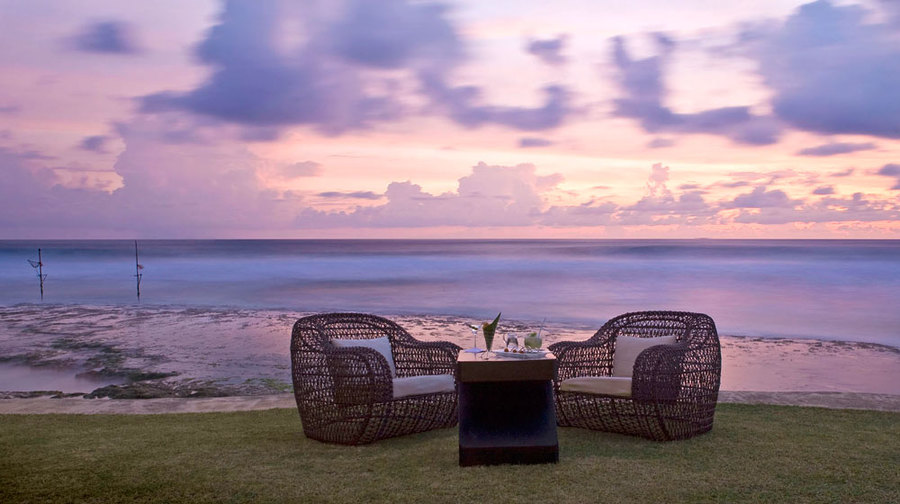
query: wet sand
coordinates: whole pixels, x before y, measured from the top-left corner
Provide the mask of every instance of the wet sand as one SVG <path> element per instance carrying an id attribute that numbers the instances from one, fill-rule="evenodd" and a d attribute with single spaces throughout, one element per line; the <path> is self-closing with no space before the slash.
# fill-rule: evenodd
<path id="1" fill-rule="evenodd" d="M 189 402 L 207 396 L 213 405 L 226 399 L 218 396 L 248 397 L 244 402 L 265 404 L 268 399 L 290 390 L 290 332 L 294 321 L 306 313 L 281 311 L 144 306 L 23 305 L 0 308 L 0 399 L 0 403 L 9 407 L 10 401 L 54 401 L 60 404 L 109 401 L 102 399 L 20 399 L 23 392 L 43 390 L 85 394 L 110 383 L 152 390 L 161 397 L 190 397 Z M 752 401 L 762 396 L 767 402 L 806 403 L 814 397 L 828 398 L 827 403 L 842 403 L 842 394 L 856 394 L 858 398 L 900 397 L 900 348 L 869 343 L 794 339 L 750 338 L 727 334 L 727 328 L 719 327 L 723 362 L 721 388 L 724 400 Z M 473 345 L 473 336 L 465 324 L 477 321 L 454 316 L 387 315 L 421 340 L 449 340 L 465 348 Z M 594 326 L 547 323 L 544 346 L 557 341 L 588 339 L 601 324 L 601 320 Z M 500 333 L 536 330 L 541 321 L 501 321 Z"/>

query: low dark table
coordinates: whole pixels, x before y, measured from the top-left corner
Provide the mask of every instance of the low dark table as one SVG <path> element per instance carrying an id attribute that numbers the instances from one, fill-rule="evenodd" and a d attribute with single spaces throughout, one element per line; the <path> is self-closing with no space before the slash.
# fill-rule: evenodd
<path id="1" fill-rule="evenodd" d="M 557 362 L 552 352 L 535 359 L 520 359 L 496 355 L 486 359 L 478 354 L 460 352 L 457 361 L 459 396 L 459 466 L 498 464 L 530 464 L 558 462 L 557 424 L 553 397 L 552 382 Z"/>

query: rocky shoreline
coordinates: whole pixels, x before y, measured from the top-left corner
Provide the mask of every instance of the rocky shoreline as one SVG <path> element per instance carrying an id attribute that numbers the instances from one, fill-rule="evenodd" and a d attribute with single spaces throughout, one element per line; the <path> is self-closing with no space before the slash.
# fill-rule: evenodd
<path id="1" fill-rule="evenodd" d="M 133 399 L 252 397 L 282 394 L 291 390 L 289 345 L 292 323 L 305 313 L 284 311 L 210 308 L 128 306 L 30 306 L 0 307 L 0 399 L 54 398 Z M 900 348 L 875 343 L 731 336 L 720 333 L 722 345 L 722 391 L 751 390 L 775 392 L 842 392 L 899 395 Z M 466 325 L 471 319 L 448 315 L 388 315 L 417 338 L 428 341 L 447 340 L 466 348 L 473 344 L 473 337 Z M 548 323 L 544 329 L 545 344 L 565 340 L 586 340 L 597 327 Z M 501 320 L 500 333 L 532 331 L 541 321 Z M 29 379 L 28 374 L 48 373 L 47 380 Z M 56 378 L 76 381 L 63 387 Z"/>

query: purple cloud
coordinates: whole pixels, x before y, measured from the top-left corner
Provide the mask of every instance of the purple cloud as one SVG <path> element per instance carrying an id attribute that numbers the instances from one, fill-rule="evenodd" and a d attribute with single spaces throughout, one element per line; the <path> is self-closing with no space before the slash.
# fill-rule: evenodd
<path id="1" fill-rule="evenodd" d="M 310 125 L 327 134 L 338 135 L 348 131 L 368 129 L 377 124 L 398 119 L 412 113 L 400 90 L 413 89 L 432 102 L 423 110 L 443 114 L 467 128 L 492 123 L 523 130 L 537 130 L 555 127 L 569 111 L 564 90 L 558 87 L 545 88 L 546 104 L 535 108 L 490 106 L 478 102 L 479 87 L 455 87 L 446 81 L 451 70 L 462 61 L 464 52 L 455 28 L 447 18 L 445 6 L 397 0 L 350 0 L 336 16 L 324 16 L 321 12 L 276 0 L 262 0 L 255 2 L 225 2 L 219 21 L 197 47 L 197 57 L 214 71 L 207 81 L 187 93 L 164 91 L 140 98 L 141 112 L 150 113 L 180 109 L 244 126 L 279 128 L 291 125 Z M 305 42 L 286 52 L 282 38 L 300 36 Z"/>
<path id="2" fill-rule="evenodd" d="M 454 121 L 464 126 L 472 128 L 492 123 L 507 126 L 517 130 L 532 131 L 551 129 L 561 125 L 566 117 L 572 113 L 569 103 L 569 93 L 565 87 L 552 85 L 543 87 L 545 100 L 543 105 L 535 108 L 485 105 L 479 104 L 481 89 L 473 86 L 448 87 L 444 80 L 426 75 L 424 80 L 426 92 L 438 108 L 443 111 Z"/>
<path id="3" fill-rule="evenodd" d="M 461 58 L 461 45 L 454 28 L 445 18 L 447 8 L 439 4 L 415 4 L 400 0 L 350 0 L 346 16 L 328 29 L 328 38 L 336 53 L 345 60 L 374 68 L 395 69 L 408 67 L 411 61 L 431 59 L 437 63 L 450 64 Z"/>
<path id="4" fill-rule="evenodd" d="M 830 173 L 829 176 L 842 178 L 843 177 L 848 177 L 852 175 L 855 171 L 855 169 L 853 168 L 847 168 L 847 169 L 837 172 Z"/>
<path id="5" fill-rule="evenodd" d="M 571 206 L 552 206 L 539 216 L 538 223 L 542 225 L 555 226 L 603 226 L 616 224 L 616 213 L 620 207 L 613 202 L 603 202 L 593 199 L 583 204 Z"/>
<path id="6" fill-rule="evenodd" d="M 662 103 L 666 93 L 663 77 L 664 67 L 675 47 L 675 43 L 665 35 L 657 34 L 655 39 L 659 55 L 637 60 L 631 59 L 622 36 L 615 38 L 612 43 L 614 60 L 618 70 L 617 81 L 623 96 L 614 100 L 616 116 L 637 119 L 644 130 L 650 133 L 714 134 L 724 136 L 737 143 L 756 145 L 775 144 L 780 134 L 780 127 L 771 117 L 754 115 L 747 106 L 726 107 L 689 114 L 676 113 Z"/>
<path id="7" fill-rule="evenodd" d="M 17 154 L 18 157 L 25 160 L 32 160 L 45 161 L 58 159 L 54 156 L 48 155 L 43 153 L 36 150 L 26 150 Z"/>
<path id="8" fill-rule="evenodd" d="M 438 226 L 525 226 L 534 224 L 540 219 L 543 204 L 542 193 L 552 189 L 563 180 L 559 174 L 538 176 L 534 165 L 524 164 L 512 167 L 487 165 L 479 162 L 473 169 L 471 174 L 459 179 L 457 191 L 436 195 L 424 192 L 420 186 L 411 182 L 392 182 L 385 191 L 386 203 L 375 206 L 359 206 L 350 211 L 328 212 L 307 208 L 299 216 L 296 222 L 299 227 L 307 228 L 334 227 L 415 227 Z"/>
<path id="9" fill-rule="evenodd" d="M 793 200 L 789 198 L 785 192 L 779 189 L 767 190 L 765 186 L 757 186 L 749 193 L 742 194 L 735 197 L 733 201 L 722 205 L 726 208 L 792 208 L 802 203 L 802 200 Z"/>
<path id="10" fill-rule="evenodd" d="M 833 186 L 820 186 L 813 190 L 812 194 L 817 195 L 830 195 L 835 193 Z"/>
<path id="11" fill-rule="evenodd" d="M 544 147 L 548 146 L 553 145 L 554 142 L 550 140 L 542 138 L 530 137 L 524 137 L 519 139 L 519 147 L 523 148 Z"/>
<path id="12" fill-rule="evenodd" d="M 566 35 L 560 35 L 556 38 L 543 40 L 530 40 L 526 48 L 527 52 L 537 57 L 546 64 L 553 66 L 558 66 L 566 63 L 566 58 L 562 53 L 568 38 Z"/>
<path id="13" fill-rule="evenodd" d="M 743 36 L 750 43 L 764 81 L 774 91 L 773 104 L 775 115 L 798 129 L 828 134 L 861 134 L 900 139 L 900 99 L 896 98 L 900 85 L 900 46 L 897 42 L 896 26 L 874 23 L 869 19 L 871 12 L 860 5 L 834 5 L 830 0 L 820 0 L 801 6 L 778 28 Z"/>
<path id="14" fill-rule="evenodd" d="M 877 174 L 881 175 L 892 176 L 900 176 L 900 164 L 889 163 L 885 165 L 878 170 Z"/>
<path id="15" fill-rule="evenodd" d="M 100 153 L 105 153 L 104 145 L 110 139 L 106 136 L 100 135 L 95 136 L 90 136 L 83 139 L 79 145 L 80 148 L 84 150 Z"/>
<path id="16" fill-rule="evenodd" d="M 329 191 L 319 193 L 316 195 L 323 198 L 336 199 L 341 199 L 348 198 L 353 199 L 376 200 L 380 199 L 384 196 L 370 191 L 355 191 L 351 192 Z"/>
<path id="17" fill-rule="evenodd" d="M 650 141 L 647 145 L 647 147 L 653 149 L 664 148 L 672 146 L 676 143 L 673 139 L 669 138 L 658 137 Z"/>
<path id="18" fill-rule="evenodd" d="M 374 123 L 399 118 L 404 109 L 385 85 L 387 79 L 367 78 L 364 73 L 365 68 L 387 68 L 412 67 L 418 61 L 436 64 L 427 57 L 434 54 L 440 61 L 447 46 L 455 46 L 455 34 L 438 9 L 407 4 L 399 0 L 355 1 L 348 4 L 344 18 L 331 25 L 311 12 L 296 13 L 287 3 L 269 0 L 256 2 L 226 2 L 220 18 L 197 48 L 198 58 L 215 69 L 210 79 L 195 89 L 186 93 L 164 92 L 144 97 L 141 101 L 143 111 L 150 112 L 179 109 L 244 125 L 277 127 L 302 124 L 312 125 L 326 134 L 339 134 L 349 130 L 370 128 Z M 290 54 L 285 53 L 276 34 L 288 35 L 294 21 L 303 27 L 292 29 L 309 34 L 309 40 Z M 379 24 L 361 25 L 359 19 L 379 7 L 383 9 L 378 15 Z M 345 38 L 337 36 L 341 28 L 354 31 Z M 432 28 L 423 34 L 418 23 Z M 365 50 L 366 40 L 375 45 Z M 373 87 L 385 88 L 379 91 L 371 91 Z"/>
<path id="19" fill-rule="evenodd" d="M 832 222 L 855 222 L 894 221 L 900 218 L 900 214 L 895 205 L 881 201 L 867 200 L 862 193 L 855 193 L 849 198 L 840 198 L 826 197 L 814 203 L 796 207 L 770 207 L 760 208 L 753 211 L 741 210 L 740 214 L 733 220 L 737 223 L 748 223 L 770 225 L 784 224 L 795 222 L 813 223 Z"/>
<path id="20" fill-rule="evenodd" d="M 101 21 L 88 24 L 81 32 L 70 40 L 71 45 L 76 49 L 87 52 L 111 54 L 137 54 L 141 51 L 135 40 L 132 28 L 126 23 L 118 21 Z"/>
<path id="21" fill-rule="evenodd" d="M 803 149 L 797 152 L 797 155 L 806 156 L 821 156 L 819 157 L 838 155 L 867 150 L 871 150 L 877 148 L 876 144 L 870 142 L 862 143 L 835 142 Z"/>
<path id="22" fill-rule="evenodd" d="M 876 174 L 885 176 L 896 177 L 897 183 L 890 189 L 895 190 L 900 190 L 900 164 L 889 163 L 880 168 Z"/>

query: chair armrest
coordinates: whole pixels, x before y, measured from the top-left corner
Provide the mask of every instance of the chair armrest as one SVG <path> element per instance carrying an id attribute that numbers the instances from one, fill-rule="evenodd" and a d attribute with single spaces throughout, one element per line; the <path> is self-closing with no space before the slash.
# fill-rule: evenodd
<path id="1" fill-rule="evenodd" d="M 395 348 L 394 358 L 398 376 L 403 377 L 438 374 L 455 374 L 457 357 L 461 347 L 450 342 L 442 341 L 433 341 L 427 342 L 415 340 L 417 341 L 401 341 Z"/>
<path id="2" fill-rule="evenodd" d="M 676 344 L 657 345 L 644 349 L 637 357 L 634 364 L 632 380 L 632 399 L 639 401 L 674 401 L 681 395 L 682 379 L 686 371 L 684 366 L 685 358 L 688 352 L 688 345 L 684 343 Z"/>
<path id="3" fill-rule="evenodd" d="M 387 361 L 383 355 L 374 349 L 362 347 L 332 347 L 325 350 L 328 365 L 334 384 L 334 398 L 336 403 L 343 404 L 367 404 L 391 400 L 393 396 L 393 381 Z"/>
<path id="4" fill-rule="evenodd" d="M 549 345 L 548 349 L 557 357 L 557 382 L 567 379 L 580 376 L 608 376 L 612 374 L 613 355 L 611 346 L 604 342 L 598 343 L 589 341 L 567 341 L 559 342 Z"/>

